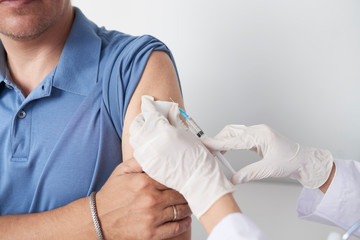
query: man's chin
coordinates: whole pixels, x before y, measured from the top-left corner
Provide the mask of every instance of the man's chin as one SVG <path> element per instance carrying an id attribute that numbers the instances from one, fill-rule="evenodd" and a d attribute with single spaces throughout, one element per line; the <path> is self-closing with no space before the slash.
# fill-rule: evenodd
<path id="1" fill-rule="evenodd" d="M 25 41 L 32 40 L 38 37 L 48 29 L 52 24 L 51 22 L 37 21 L 39 19 L 27 17 L 17 17 L 17 19 L 11 19 L 11 21 L 3 21 L 0 26 L 0 31 L 1 35 L 10 39 L 20 41 Z"/>
<path id="2" fill-rule="evenodd" d="M 42 32 L 8 32 L 2 32 L 1 35 L 13 40 L 20 41 L 27 41 L 35 39 L 40 36 Z"/>

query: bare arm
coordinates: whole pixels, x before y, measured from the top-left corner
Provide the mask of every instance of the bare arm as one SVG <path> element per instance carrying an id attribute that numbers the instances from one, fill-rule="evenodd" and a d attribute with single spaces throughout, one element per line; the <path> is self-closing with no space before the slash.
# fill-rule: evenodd
<path id="1" fill-rule="evenodd" d="M 8 239 L 14 240 L 19 239 L 35 239 L 39 240 L 46 239 L 96 239 L 96 235 L 93 228 L 90 210 L 89 208 L 88 197 L 80 199 L 60 208 L 41 213 L 14 215 L 0 216 L 0 225 L 1 239 L 7 240 Z"/>
<path id="2" fill-rule="evenodd" d="M 141 95 L 151 95 L 157 100 L 170 101 L 169 96 L 183 108 L 183 103 L 177 76 L 172 62 L 169 56 L 165 52 L 159 51 L 154 51 L 150 56 L 140 81 L 131 99 L 126 112 L 124 124 L 122 140 L 123 157 L 124 161 L 133 158 L 133 150 L 129 142 L 129 127 L 132 121 L 141 111 Z M 175 239 L 190 239 L 191 231 L 189 230 Z"/>
<path id="3" fill-rule="evenodd" d="M 170 101 L 169 96 L 183 108 L 183 103 L 179 85 L 175 70 L 171 60 L 165 52 L 159 51 L 154 51 L 150 56 L 138 85 L 131 99 L 126 112 L 124 123 L 122 139 L 123 159 L 126 160 L 133 158 L 133 150 L 129 142 L 129 127 L 132 121 L 141 111 L 141 95 L 148 95 L 152 96 L 157 100 Z"/>
<path id="4" fill-rule="evenodd" d="M 212 230 L 223 218 L 232 213 L 237 213 L 235 212 L 241 213 L 241 211 L 231 193 L 230 193 L 223 196 L 214 203 L 200 218 L 200 220 L 203 226 L 209 235 Z"/>
<path id="5" fill-rule="evenodd" d="M 186 201 L 178 193 L 173 190 L 169 190 L 164 186 L 156 182 L 141 171 L 134 162 L 129 161 L 121 164 L 115 169 L 105 184 L 96 195 L 96 203 L 97 209 L 105 239 L 109 240 L 114 239 L 162 239 L 180 235 L 190 228 L 190 219 L 184 220 L 180 222 L 171 222 L 173 217 L 172 212 L 172 207 L 168 207 L 169 202 L 179 206 L 179 218 L 183 219 L 191 213 L 186 208 L 182 207 Z M 2 240 L 19 240 L 27 239 L 34 240 L 57 239 L 97 239 L 93 222 L 89 206 L 89 198 L 87 197 L 75 201 L 65 206 L 53 210 L 40 213 L 0 216 L 0 231 Z M 160 224 L 164 222 L 170 222 L 170 224 Z M 159 201 L 163 199 L 167 199 L 167 201 Z"/>

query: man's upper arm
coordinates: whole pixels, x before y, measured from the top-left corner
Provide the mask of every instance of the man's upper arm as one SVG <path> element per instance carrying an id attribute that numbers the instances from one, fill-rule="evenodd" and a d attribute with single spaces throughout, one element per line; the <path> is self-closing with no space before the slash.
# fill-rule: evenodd
<path id="1" fill-rule="evenodd" d="M 151 53 L 139 82 L 132 96 L 127 108 L 125 116 L 122 138 L 122 142 L 123 160 L 125 161 L 133 157 L 133 150 L 129 142 L 129 127 L 132 121 L 141 111 L 141 95 L 148 95 L 152 96 L 157 100 L 170 101 L 169 96 L 183 108 L 183 103 L 178 78 L 173 63 L 167 53 L 160 51 L 155 51 Z"/>
<path id="2" fill-rule="evenodd" d="M 122 138 L 122 144 L 123 160 L 125 161 L 133 157 L 133 150 L 129 142 L 129 127 L 132 121 L 141 111 L 141 95 L 148 95 L 152 96 L 157 100 L 170 101 L 169 97 L 179 104 L 180 107 L 183 108 L 183 103 L 178 78 L 173 63 L 167 53 L 160 51 L 155 51 L 151 53 L 137 87 L 132 96 L 127 108 L 125 116 Z M 173 239 L 191 239 L 191 232 L 190 230 Z"/>

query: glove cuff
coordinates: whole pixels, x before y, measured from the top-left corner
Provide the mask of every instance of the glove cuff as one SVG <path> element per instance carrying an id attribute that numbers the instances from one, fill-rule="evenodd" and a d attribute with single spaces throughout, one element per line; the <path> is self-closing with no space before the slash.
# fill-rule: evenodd
<path id="1" fill-rule="evenodd" d="M 235 191 L 235 187 L 226 177 L 215 160 L 212 159 L 211 161 L 203 161 L 207 164 L 203 164 L 197 168 L 189 179 L 180 191 L 184 196 L 186 198 L 193 213 L 198 219 L 220 198 L 224 195 Z"/>
<path id="2" fill-rule="evenodd" d="M 322 186 L 328 179 L 331 173 L 333 165 L 333 157 L 330 151 L 322 149 L 318 149 L 305 146 L 300 146 L 300 150 L 297 158 L 304 159 L 303 163 L 299 171 L 299 175 L 297 176 L 297 180 L 306 188 L 314 189 Z"/>

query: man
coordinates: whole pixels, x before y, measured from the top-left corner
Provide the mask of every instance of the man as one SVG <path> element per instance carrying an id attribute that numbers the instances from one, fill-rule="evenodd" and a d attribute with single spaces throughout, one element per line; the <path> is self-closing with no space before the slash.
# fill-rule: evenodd
<path id="1" fill-rule="evenodd" d="M 0 225 L 1 239 L 97 239 L 89 205 L 90 192 L 98 191 L 95 200 L 103 235 L 107 239 L 142 239 L 189 238 L 190 218 L 191 213 L 185 199 L 177 192 L 157 183 L 141 172 L 129 174 L 127 167 L 117 164 L 132 157 L 128 131 L 129 124 L 140 111 L 140 95 L 150 94 L 159 99 L 171 98 L 181 102 L 180 87 L 170 51 L 159 41 L 151 36 L 135 37 L 99 28 L 91 22 L 77 9 L 73 9 L 69 0 L 0 0 L 0 122 Z"/>

